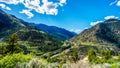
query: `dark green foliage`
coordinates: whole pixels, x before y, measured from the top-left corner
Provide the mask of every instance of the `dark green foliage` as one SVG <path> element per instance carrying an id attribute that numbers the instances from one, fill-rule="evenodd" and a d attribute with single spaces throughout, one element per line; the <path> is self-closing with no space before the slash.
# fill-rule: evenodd
<path id="1" fill-rule="evenodd" d="M 101 50 L 101 54 L 99 55 L 97 55 L 95 51 L 93 50 L 95 49 L 90 49 L 92 50 L 89 50 L 88 54 L 88 58 L 89 62 L 97 64 L 106 63 L 112 63 L 116 61 L 116 60 L 112 58 L 111 51 L 110 50 L 106 50 L 105 52 L 105 50 Z M 100 57 L 101 57 L 101 58 L 100 59 Z"/>
<path id="2" fill-rule="evenodd" d="M 95 62 L 97 58 L 96 51 L 95 53 L 94 49 L 90 49 L 88 52 L 88 58 L 89 62 Z"/>
<path id="3" fill-rule="evenodd" d="M 62 44 L 62 42 L 55 37 L 51 35 L 46 32 L 36 29 L 34 26 L 30 26 L 29 23 L 22 20 L 12 15 L 8 14 L 1 10 L 0 11 L 0 39 L 5 42 L 6 42 L 9 36 L 14 33 L 17 33 L 20 40 L 21 41 L 24 43 L 20 45 L 29 45 L 33 47 L 34 46 L 36 47 L 37 45 L 37 49 L 35 49 L 41 51 L 46 52 L 56 50 L 60 48 Z M 13 49 L 12 47 L 9 49 Z M 55 30 L 54 32 L 56 32 Z M 11 42 L 10 44 L 12 44 Z"/>
<path id="4" fill-rule="evenodd" d="M 110 50 L 105 51 L 104 49 L 101 53 L 103 59 L 106 60 L 110 59 L 112 57 L 111 52 Z"/>
<path id="5" fill-rule="evenodd" d="M 23 24 L 23 21 L 17 18 L 16 17 L 6 13 L 4 11 L 0 10 L 0 38 L 4 38 L 3 39 L 2 41 L 6 41 L 9 36 L 20 29 L 26 26 Z"/>
<path id="6" fill-rule="evenodd" d="M 70 51 L 70 55 L 71 54 L 69 59 L 71 62 L 75 62 L 75 63 L 80 59 L 79 56 L 79 49 L 78 48 L 74 48 L 71 53 Z"/>
<path id="7" fill-rule="evenodd" d="M 48 34 L 42 31 L 36 29 L 32 27 L 26 27 L 28 28 L 24 28 L 18 31 L 17 33 L 20 40 L 24 41 L 28 41 L 28 43 L 26 44 L 28 44 L 32 47 L 37 47 L 37 51 L 38 50 L 45 52 L 56 50 L 60 48 L 63 43 L 59 40 L 55 38 L 55 37 Z"/>
<path id="8" fill-rule="evenodd" d="M 12 53 L 17 53 L 22 52 L 22 50 L 17 42 L 18 41 L 18 37 L 17 34 L 12 34 L 8 40 L 8 45 L 6 47 L 5 51 L 6 55 L 8 53 L 14 54 Z"/>

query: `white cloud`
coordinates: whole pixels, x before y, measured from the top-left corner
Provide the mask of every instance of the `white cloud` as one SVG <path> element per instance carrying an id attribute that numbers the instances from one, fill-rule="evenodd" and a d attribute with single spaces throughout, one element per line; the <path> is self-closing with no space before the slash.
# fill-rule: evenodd
<path id="1" fill-rule="evenodd" d="M 7 6 L 4 4 L 0 4 L 1 9 L 2 8 L 5 8 Z"/>
<path id="2" fill-rule="evenodd" d="M 0 0 L 0 2 L 3 2 L 7 4 L 14 4 L 23 3 L 25 1 L 23 0 Z"/>
<path id="3" fill-rule="evenodd" d="M 7 10 L 11 10 L 12 9 L 4 4 L 0 4 L 0 7 Z"/>
<path id="4" fill-rule="evenodd" d="M 97 21 L 95 22 L 91 22 L 90 25 L 93 26 L 99 23 L 104 22 L 102 21 Z"/>
<path id="5" fill-rule="evenodd" d="M 118 1 L 116 5 L 119 6 L 120 6 L 120 1 Z"/>
<path id="6" fill-rule="evenodd" d="M 118 19 L 120 17 L 112 16 L 107 16 L 103 19 L 107 20 L 110 19 Z"/>
<path id="7" fill-rule="evenodd" d="M 116 1 L 112 2 L 109 4 L 110 6 L 118 2 L 118 0 L 114 0 Z"/>
<path id="8" fill-rule="evenodd" d="M 11 8 L 10 7 L 6 7 L 7 10 L 11 10 Z"/>
<path id="9" fill-rule="evenodd" d="M 57 15 L 58 13 L 58 7 L 63 6 L 65 3 L 66 5 L 66 0 L 61 0 L 58 2 L 51 2 L 53 1 L 49 2 L 48 0 L 0 0 L 0 2 L 3 2 L 7 4 L 12 4 L 17 5 L 18 4 L 22 4 L 29 10 L 33 10 L 37 12 L 37 13 L 44 14 L 53 15 Z M 41 4 L 42 1 L 43 4 Z M 40 3 L 40 1 L 41 1 L 41 2 Z M 22 11 L 21 10 L 21 12 L 22 12 Z"/>
<path id="10" fill-rule="evenodd" d="M 120 6 L 120 0 L 115 0 L 115 1 L 110 3 L 109 5 L 112 6 L 110 5 L 117 4 L 115 5 Z"/>
<path id="11" fill-rule="evenodd" d="M 66 4 L 66 0 L 60 0 L 60 4 L 59 2 L 60 6 L 63 6 L 63 4 Z"/>
<path id="12" fill-rule="evenodd" d="M 21 13 L 25 14 L 29 17 L 27 18 L 30 18 L 34 16 L 30 11 L 31 10 L 23 10 L 18 13 Z"/>
<path id="13" fill-rule="evenodd" d="M 58 13 L 58 8 L 57 10 L 58 4 L 57 3 L 49 2 L 45 2 L 42 6 L 42 7 L 46 13 L 46 14 L 53 15 L 57 15 Z"/>
<path id="14" fill-rule="evenodd" d="M 71 29 L 68 31 L 74 32 L 78 34 L 83 30 L 77 29 Z"/>
<path id="15" fill-rule="evenodd" d="M 64 4 L 65 2 L 66 4 L 66 0 L 60 0 L 60 3 Z"/>

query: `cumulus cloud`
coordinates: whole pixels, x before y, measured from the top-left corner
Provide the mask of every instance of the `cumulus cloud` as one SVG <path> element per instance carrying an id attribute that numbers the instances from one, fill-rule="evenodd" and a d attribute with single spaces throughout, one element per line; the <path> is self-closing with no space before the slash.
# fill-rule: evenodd
<path id="1" fill-rule="evenodd" d="M 6 7 L 6 10 L 11 10 L 11 8 L 10 7 Z"/>
<path id="2" fill-rule="evenodd" d="M 25 14 L 29 17 L 27 18 L 30 18 L 34 16 L 30 11 L 31 10 L 23 10 L 18 13 L 21 13 Z"/>
<path id="3" fill-rule="evenodd" d="M 112 16 L 107 16 L 103 19 L 107 20 L 110 19 L 118 19 L 120 17 Z"/>
<path id="4" fill-rule="evenodd" d="M 44 4 L 42 6 L 43 10 L 47 13 L 45 14 L 53 15 L 57 15 L 58 13 L 58 8 L 57 10 L 58 4 L 57 3 L 49 2 L 43 2 Z"/>
<path id="5" fill-rule="evenodd" d="M 25 1 L 23 0 L 0 0 L 0 2 L 3 2 L 7 4 L 14 4 L 23 3 Z"/>
<path id="6" fill-rule="evenodd" d="M 0 4 L 0 7 L 7 10 L 11 10 L 12 9 L 4 4 Z"/>
<path id="7" fill-rule="evenodd" d="M 60 6 L 63 6 L 63 4 L 66 4 L 66 0 L 60 0 L 60 4 L 59 2 Z"/>
<path id="8" fill-rule="evenodd" d="M 33 10 L 37 12 L 37 13 L 44 14 L 53 15 L 57 15 L 58 13 L 58 7 L 62 6 L 61 7 L 65 4 L 66 4 L 66 0 L 59 0 L 59 2 L 54 2 L 46 0 L 0 0 L 0 2 L 3 2 L 7 4 L 12 4 L 16 5 L 19 4 L 23 4 L 28 10 Z M 42 5 L 41 3 L 42 1 Z M 21 10 L 21 12 L 22 12 L 22 11 Z M 30 12 L 31 11 L 29 11 L 29 12 Z M 25 12 L 25 14 L 26 14 L 26 13 Z"/>
<path id="9" fill-rule="evenodd" d="M 120 0 L 119 0 L 116 5 L 119 6 L 120 6 Z"/>
<path id="10" fill-rule="evenodd" d="M 90 25 L 93 26 L 99 23 L 104 22 L 102 21 L 97 21 L 95 22 L 91 22 Z"/>

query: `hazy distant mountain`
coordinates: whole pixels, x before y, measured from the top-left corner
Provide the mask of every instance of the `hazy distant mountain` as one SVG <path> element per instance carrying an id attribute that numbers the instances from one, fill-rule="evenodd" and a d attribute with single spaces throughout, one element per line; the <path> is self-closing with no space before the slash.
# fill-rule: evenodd
<path id="1" fill-rule="evenodd" d="M 43 24 L 36 24 L 32 23 L 29 25 L 34 26 L 39 29 L 48 33 L 49 33 L 54 36 L 61 40 L 67 40 L 71 38 L 76 35 L 76 33 L 68 31 L 68 30 L 54 26 L 50 26 Z"/>
<path id="2" fill-rule="evenodd" d="M 6 37 L 20 29 L 24 27 L 31 26 L 43 31 L 44 31 L 56 37 L 57 39 L 62 40 L 67 40 L 71 38 L 76 35 L 76 33 L 68 31 L 62 28 L 59 28 L 55 26 L 48 26 L 44 24 L 39 24 L 29 23 L 22 20 L 18 18 L 13 15 L 8 14 L 1 10 L 0 11 L 0 37 L 2 41 L 3 38 L 1 37 L 5 37 L 6 35 Z"/>
<path id="3" fill-rule="evenodd" d="M 85 30 L 77 36 L 71 39 L 70 41 L 76 43 L 78 45 L 83 43 L 90 44 L 88 43 L 95 44 L 105 45 L 103 44 L 107 45 L 111 45 L 109 44 L 113 45 L 117 45 L 115 46 L 120 47 L 120 20 L 114 19 L 111 19 L 107 20 L 94 26 L 90 28 Z"/>

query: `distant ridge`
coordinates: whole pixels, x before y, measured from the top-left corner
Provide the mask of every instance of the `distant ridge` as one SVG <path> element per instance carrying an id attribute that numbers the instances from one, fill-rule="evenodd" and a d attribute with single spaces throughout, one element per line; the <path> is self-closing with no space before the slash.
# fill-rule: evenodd
<path id="1" fill-rule="evenodd" d="M 33 24 L 35 23 L 31 24 L 30 25 L 35 27 L 41 30 L 51 34 L 52 35 L 58 38 L 59 39 L 65 41 L 63 40 L 67 40 L 71 38 L 76 35 L 78 35 L 76 33 L 68 31 L 68 30 L 54 26 L 50 26 L 43 24 Z"/>
<path id="2" fill-rule="evenodd" d="M 79 34 L 79 35 L 75 37 L 70 40 L 71 41 L 77 44 L 86 43 L 101 44 L 107 44 L 107 45 L 111 44 L 116 46 L 120 48 L 120 20 L 114 19 L 110 19 L 108 20 L 107 20 L 102 23 L 100 23 L 90 28 L 85 30 Z"/>
<path id="3" fill-rule="evenodd" d="M 26 22 L 24 20 L 20 19 L 13 15 L 8 14 L 0 9 L 0 29 L 1 33 L 0 34 L 0 38 L 2 38 L 1 41 L 3 38 L 1 37 L 5 37 L 6 35 L 6 37 L 20 29 L 24 27 L 29 27 L 30 26 L 38 29 L 48 33 L 48 34 L 52 34 L 51 35 L 56 37 L 58 39 L 62 41 L 67 40 L 71 38 L 77 34 L 73 32 L 71 32 L 69 31 L 62 28 L 61 28 L 54 26 L 50 26 L 43 24 L 38 24 Z"/>

